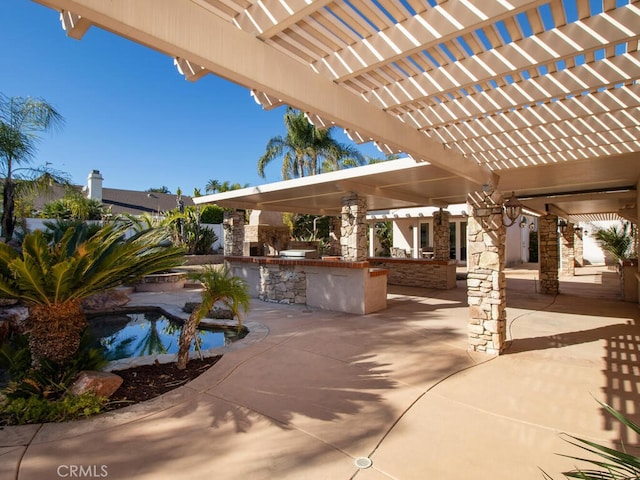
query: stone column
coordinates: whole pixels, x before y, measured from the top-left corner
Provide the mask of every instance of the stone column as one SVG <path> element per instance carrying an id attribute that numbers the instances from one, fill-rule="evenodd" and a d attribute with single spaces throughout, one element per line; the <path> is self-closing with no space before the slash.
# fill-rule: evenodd
<path id="1" fill-rule="evenodd" d="M 467 281 L 469 312 L 469 349 L 498 355 L 503 349 L 506 341 L 506 298 L 505 253 L 506 228 L 503 223 L 502 208 L 503 200 L 499 192 L 495 192 L 490 196 L 486 196 L 482 193 L 471 194 L 468 198 L 468 209 L 470 213 L 467 224 L 467 238 L 468 246 L 467 263 L 468 277 Z"/>
<path id="2" fill-rule="evenodd" d="M 575 245 L 574 241 L 575 235 L 575 225 L 572 223 L 568 223 L 565 229 L 565 231 L 560 234 L 561 245 L 560 250 L 561 274 L 568 276 L 575 276 Z"/>
<path id="3" fill-rule="evenodd" d="M 583 238 L 584 230 L 581 228 L 575 228 L 574 245 L 574 266 L 579 267 L 584 267 L 584 255 Z"/>
<path id="4" fill-rule="evenodd" d="M 557 215 L 547 214 L 539 218 L 539 261 L 540 293 L 555 295 L 559 293 L 559 267 L 557 219 Z"/>
<path id="5" fill-rule="evenodd" d="M 241 210 L 225 210 L 223 215 L 224 245 L 224 256 L 243 256 L 244 238 L 245 212 Z"/>
<path id="6" fill-rule="evenodd" d="M 346 261 L 366 261 L 367 255 L 367 242 L 366 233 L 367 229 L 366 212 L 366 203 L 365 199 L 353 193 L 342 198 L 342 210 L 341 237 L 340 239 L 342 259 Z"/>
<path id="7" fill-rule="evenodd" d="M 441 210 L 433 214 L 434 222 L 434 236 L 433 240 L 434 254 L 434 260 L 450 260 L 450 213 L 446 211 Z"/>

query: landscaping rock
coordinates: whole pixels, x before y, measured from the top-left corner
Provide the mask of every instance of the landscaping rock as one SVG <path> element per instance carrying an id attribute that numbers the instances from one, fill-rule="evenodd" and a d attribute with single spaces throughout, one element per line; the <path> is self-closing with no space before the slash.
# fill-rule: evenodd
<path id="1" fill-rule="evenodd" d="M 98 371 L 81 371 L 69 390 L 73 395 L 80 395 L 87 392 L 92 391 L 98 396 L 105 397 L 109 397 L 116 392 L 123 382 L 123 378 L 113 373 Z"/>
<path id="2" fill-rule="evenodd" d="M 207 316 L 208 318 L 221 319 L 226 319 L 233 320 L 234 316 L 230 309 L 225 307 L 218 306 L 214 306 Z M 183 311 L 186 313 L 191 313 L 200 306 L 200 302 L 187 302 L 184 304 Z"/>
<path id="3" fill-rule="evenodd" d="M 5 324 L 0 330 L 5 331 L 6 328 L 6 335 L 13 329 L 19 333 L 24 333 L 25 322 L 29 315 L 29 311 L 27 307 L 21 306 L 15 306 L 8 308 L 0 308 L 0 324 Z M 2 337 L 2 333 L 0 333 L 0 340 Z"/>
<path id="4" fill-rule="evenodd" d="M 129 297 L 124 289 L 112 289 L 107 291 L 96 294 L 83 300 L 82 306 L 85 311 L 98 311 L 111 309 L 125 305 L 130 301 Z"/>

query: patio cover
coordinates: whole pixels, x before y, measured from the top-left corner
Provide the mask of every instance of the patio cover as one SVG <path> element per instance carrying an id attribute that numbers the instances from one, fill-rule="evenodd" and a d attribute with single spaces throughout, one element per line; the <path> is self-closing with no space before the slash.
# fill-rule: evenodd
<path id="1" fill-rule="evenodd" d="M 569 214 L 624 210 L 634 219 L 638 204 L 633 194 L 609 191 L 637 185 L 637 158 L 640 151 L 640 14 L 639 1 L 512 0 L 508 1 L 464 0 L 153 0 L 35 0 L 59 11 L 68 35 L 79 40 L 91 26 L 98 26 L 170 55 L 186 79 L 195 81 L 211 72 L 248 88 L 265 109 L 287 104 L 302 110 L 317 127 L 339 125 L 357 142 L 374 141 L 384 153 L 406 153 L 423 166 L 404 170 L 405 175 L 420 172 L 418 188 L 401 185 L 394 196 L 405 194 L 451 203 L 466 189 L 486 185 L 523 195 L 553 194 L 552 200 L 530 199 L 538 208 L 562 213 L 561 197 Z M 365 187 L 381 188 L 384 194 L 394 185 L 375 182 Z M 377 208 L 385 195 L 373 195 L 370 208 Z M 328 209 L 320 199 L 309 208 Z M 412 196 L 393 199 L 410 204 L 415 200 Z M 451 188 L 444 192 L 438 182 Z"/>
<path id="2" fill-rule="evenodd" d="M 385 210 L 421 206 L 445 206 L 466 202 L 467 193 L 481 191 L 483 186 L 461 178 L 433 165 L 407 158 L 372 165 L 194 198 L 195 204 L 212 203 L 228 207 L 290 212 L 336 215 L 340 213 L 343 196 L 352 191 L 366 198 L 368 211 Z M 525 205 L 528 210 L 541 214 L 550 211 L 575 222 L 616 218 L 612 213 L 635 219 L 636 185 L 640 176 L 640 155 L 622 155 L 604 162 L 593 159 L 568 163 L 559 163 L 536 168 L 508 170 L 502 174 L 498 187 L 509 195 L 513 192 Z"/>

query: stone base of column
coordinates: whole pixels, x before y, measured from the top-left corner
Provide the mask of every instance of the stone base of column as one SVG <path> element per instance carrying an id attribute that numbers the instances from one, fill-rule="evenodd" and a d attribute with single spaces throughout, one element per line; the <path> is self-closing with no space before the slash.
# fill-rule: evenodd
<path id="1" fill-rule="evenodd" d="M 504 272 L 506 231 L 502 218 L 502 198 L 498 193 L 488 197 L 482 194 L 470 195 L 468 205 L 471 213 L 467 225 L 468 254 L 467 258 L 468 272 L 467 282 L 469 310 L 469 322 L 468 329 L 470 350 L 484 352 L 490 354 L 500 354 L 506 345 L 506 277 Z"/>
<path id="2" fill-rule="evenodd" d="M 549 214 L 539 218 L 539 237 L 540 293 L 554 295 L 559 294 L 559 262 L 558 249 L 557 216 Z"/>
<path id="3" fill-rule="evenodd" d="M 367 235 L 368 225 L 366 219 L 366 199 L 355 194 L 351 194 L 342 198 L 342 210 L 340 243 L 343 260 L 357 262 L 366 260 L 367 256 Z"/>
<path id="4" fill-rule="evenodd" d="M 245 215 L 245 211 L 235 210 L 233 211 L 225 211 L 223 221 L 224 245 L 224 255 L 229 256 L 243 256 L 244 250 L 244 235 Z"/>

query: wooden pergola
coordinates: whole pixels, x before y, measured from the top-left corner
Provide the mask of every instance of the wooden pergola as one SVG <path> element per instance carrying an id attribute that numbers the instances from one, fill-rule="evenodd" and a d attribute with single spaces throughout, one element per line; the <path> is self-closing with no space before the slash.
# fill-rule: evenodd
<path id="1" fill-rule="evenodd" d="M 517 197 L 538 199 L 548 193 L 554 199 L 538 201 L 570 216 L 615 213 L 637 220 L 636 188 L 640 146 L 640 54 L 637 49 L 640 33 L 640 2 L 539 0 L 486 1 L 482 0 L 380 0 L 376 1 L 350 0 L 111 0 L 35 0 L 59 11 L 66 34 L 79 40 L 92 25 L 103 28 L 169 55 L 188 80 L 195 81 L 210 72 L 246 87 L 265 109 L 286 103 L 303 111 L 316 126 L 340 125 L 356 142 L 375 142 L 384 153 L 406 153 L 418 162 L 427 162 L 465 180 L 472 190 L 484 185 L 515 192 Z M 583 168 L 597 168 L 612 157 L 630 165 L 629 172 L 614 180 L 591 179 L 554 185 L 553 176 L 560 165 L 564 179 L 581 178 Z"/>

